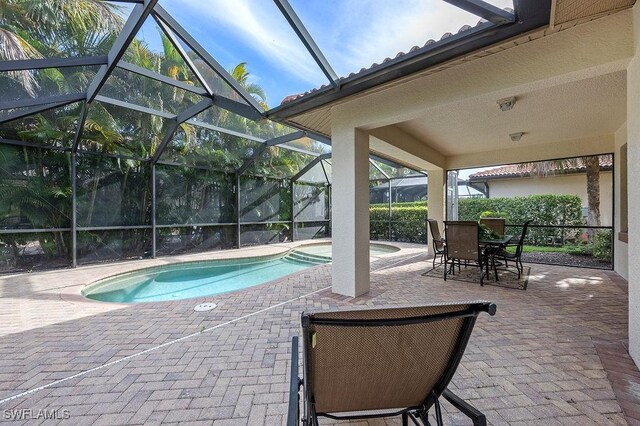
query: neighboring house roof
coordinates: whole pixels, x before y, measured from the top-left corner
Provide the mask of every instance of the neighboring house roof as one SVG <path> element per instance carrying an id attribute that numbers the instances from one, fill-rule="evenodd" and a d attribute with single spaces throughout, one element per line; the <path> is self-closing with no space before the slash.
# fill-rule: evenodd
<path id="1" fill-rule="evenodd" d="M 405 188 L 422 187 L 426 188 L 427 184 L 426 176 L 409 176 L 411 177 L 397 178 L 391 180 L 391 188 Z M 385 182 L 385 183 L 375 186 L 370 189 L 374 190 L 388 190 L 389 184 Z"/>
<path id="2" fill-rule="evenodd" d="M 408 53 L 412 53 L 416 51 L 427 47 L 433 44 L 453 36 L 452 32 L 448 32 L 443 34 L 438 41 L 430 39 L 422 46 L 418 46 L 416 45 L 409 49 L 407 53 L 401 51 L 395 55 L 394 59 L 400 58 L 404 56 Z M 346 77 L 340 77 L 338 81 L 341 83 L 343 81 L 357 76 L 371 70 L 382 67 L 393 59 L 387 56 L 380 64 L 374 63 L 370 66 L 366 68 L 362 68 L 357 72 L 352 72 Z M 289 95 L 282 100 L 280 105 L 283 105 L 319 91 L 329 86 L 328 84 L 323 84 L 321 86 L 302 93 Z M 461 34 L 488 22 L 484 19 L 480 19 L 475 26 L 465 25 L 460 28 L 456 34 Z M 514 14 L 513 8 L 504 8 L 504 10 Z"/>
<path id="3" fill-rule="evenodd" d="M 515 164 L 498 167 L 474 173 L 468 176 L 470 181 L 476 180 L 484 180 L 502 178 L 514 178 L 531 176 L 535 166 L 531 163 L 524 163 L 522 164 Z M 586 172 L 586 166 L 582 158 L 578 158 L 576 164 L 571 164 L 568 160 L 563 164 L 550 161 L 548 170 L 546 170 L 546 174 L 553 175 L 563 174 L 582 173 Z M 600 170 L 611 170 L 613 165 L 613 159 L 611 155 L 602 155 L 600 158 Z"/>

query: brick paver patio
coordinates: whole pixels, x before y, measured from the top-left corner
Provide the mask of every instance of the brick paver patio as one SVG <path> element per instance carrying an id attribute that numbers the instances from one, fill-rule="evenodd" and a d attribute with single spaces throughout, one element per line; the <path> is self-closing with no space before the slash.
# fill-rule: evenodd
<path id="1" fill-rule="evenodd" d="M 422 277 L 421 273 L 430 267 L 423 246 L 404 245 L 400 252 L 380 257 L 372 263 L 372 291 L 364 297 L 350 299 L 330 293 L 330 265 L 318 266 L 264 285 L 214 297 L 137 305 L 116 305 L 87 301 L 78 294 L 82 284 L 117 272 L 169 261 L 162 259 L 0 278 L 0 422 L 29 410 L 34 417 L 46 409 L 74 425 L 91 424 L 194 423 L 221 425 L 279 425 L 285 421 L 291 336 L 299 334 L 299 315 L 305 309 L 324 309 L 357 305 L 382 306 L 397 304 L 485 299 L 497 302 L 497 316 L 480 316 L 463 360 L 453 380 L 452 389 L 485 413 L 492 424 L 639 424 L 640 374 L 626 354 L 627 324 L 627 284 L 612 272 L 538 265 L 532 265 L 528 289 L 523 291 Z M 272 253 L 288 249 L 287 244 L 183 258 L 195 258 Z M 448 424 L 468 424 L 468 420 L 453 410 L 446 410 Z M 219 306 L 211 312 L 195 312 L 192 307 L 204 301 L 215 302 Z M 399 424 L 398 420 L 375 420 L 368 424 Z"/>

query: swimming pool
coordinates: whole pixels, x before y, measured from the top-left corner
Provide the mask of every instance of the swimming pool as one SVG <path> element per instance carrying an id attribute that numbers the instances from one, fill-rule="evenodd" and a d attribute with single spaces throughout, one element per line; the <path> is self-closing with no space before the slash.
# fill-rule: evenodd
<path id="1" fill-rule="evenodd" d="M 124 303 L 136 303 L 178 300 L 224 293 L 261 284 L 308 268 L 320 264 L 330 263 L 331 259 L 331 243 L 301 245 L 284 255 L 242 259 L 217 260 L 197 262 L 187 262 L 142 269 L 101 280 L 87 286 L 81 293 L 86 297 L 98 301 Z M 370 251 L 371 256 L 377 256 L 398 251 L 396 247 L 379 244 L 371 244 Z"/>

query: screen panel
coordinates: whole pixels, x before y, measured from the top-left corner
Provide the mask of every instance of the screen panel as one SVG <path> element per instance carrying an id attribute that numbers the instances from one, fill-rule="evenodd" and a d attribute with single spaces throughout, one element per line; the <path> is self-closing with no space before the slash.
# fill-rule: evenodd
<path id="1" fill-rule="evenodd" d="M 126 160 L 95 155 L 85 155 L 79 154 L 77 158 L 76 175 L 77 183 L 77 225 L 81 227 L 151 225 L 151 205 L 152 201 L 151 184 L 151 168 L 149 164 L 133 160 Z"/>
<path id="2" fill-rule="evenodd" d="M 162 227 L 157 230 L 157 251 L 158 255 L 172 255 L 194 253 L 215 250 L 221 250 L 233 248 L 237 247 L 236 238 L 236 226 L 190 226 L 188 227 Z"/>
<path id="3" fill-rule="evenodd" d="M 295 239 L 296 241 L 331 237 L 331 230 L 330 221 L 324 222 L 312 222 L 296 223 L 294 233 L 295 231 Z"/>
<path id="4" fill-rule="evenodd" d="M 320 221 L 329 219 L 329 191 L 327 185 L 313 185 L 296 183 L 294 186 L 294 221 Z"/>
<path id="5" fill-rule="evenodd" d="M 160 162 L 165 162 L 205 168 L 220 171 L 232 172 L 238 169 L 260 147 L 260 143 L 233 135 L 189 124 L 183 123 L 168 144 L 160 157 Z"/>
<path id="6" fill-rule="evenodd" d="M 235 209 L 234 205 L 235 195 L 235 179 L 230 175 L 212 171 L 192 168 L 163 165 L 156 165 L 156 200 L 157 224 L 165 225 L 235 223 Z"/>
<path id="7" fill-rule="evenodd" d="M 291 241 L 291 229 L 290 224 L 285 224 L 273 223 L 271 224 L 264 224 L 242 225 L 240 239 L 242 247 L 246 246 L 263 245 Z"/>
<path id="8" fill-rule="evenodd" d="M 55 232 L 21 233 L 0 233 L 0 273 L 9 273 L 70 267 L 71 261 L 71 231 L 56 231 Z"/>
<path id="9" fill-rule="evenodd" d="M 77 261 L 79 265 L 83 264 L 100 263 L 121 260 L 128 260 L 146 258 L 151 257 L 152 243 L 152 232 L 151 227 L 144 229 L 104 230 L 78 231 L 77 238 Z"/>
<path id="10" fill-rule="evenodd" d="M 70 154 L 65 152 L 0 144 L 0 226 L 4 229 L 26 229 L 71 228 L 71 209 L 72 203 L 70 173 Z"/>
<path id="11" fill-rule="evenodd" d="M 125 156 L 133 158 L 147 158 L 151 157 L 161 142 L 169 124 L 169 120 L 162 117 L 117 106 L 97 101 L 94 101 L 90 106 L 82 134 L 79 149 L 87 151 L 94 151 Z"/>
<path id="12" fill-rule="evenodd" d="M 289 181 L 285 180 L 262 178 L 255 178 L 243 176 L 240 182 L 240 222 L 258 222 L 281 221 L 291 221 L 291 193 Z"/>
<path id="13" fill-rule="evenodd" d="M 71 148 L 75 136 L 77 125 L 81 112 L 81 103 L 77 102 L 65 106 L 54 108 L 14 120 L 8 121 L 0 124 L 0 138 L 16 141 L 22 141 L 47 147 L 58 147 Z"/>

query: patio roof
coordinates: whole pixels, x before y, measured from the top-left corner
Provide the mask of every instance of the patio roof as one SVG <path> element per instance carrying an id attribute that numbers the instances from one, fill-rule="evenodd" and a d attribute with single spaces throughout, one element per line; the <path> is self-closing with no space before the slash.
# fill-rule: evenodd
<path id="1" fill-rule="evenodd" d="M 344 88 L 344 95 L 333 93 L 327 87 L 306 93 L 302 96 L 299 94 L 293 95 L 296 99 L 273 109 L 267 113 L 272 117 L 285 118 L 287 122 L 329 136 L 331 135 L 331 107 L 400 84 L 438 74 L 500 53 L 571 29 L 582 24 L 616 13 L 633 6 L 635 0 L 613 1 L 613 0 L 594 3 L 590 3 L 588 7 L 576 5 L 570 0 L 558 0 L 553 9 L 547 11 L 547 18 L 546 22 L 520 36 L 514 36 L 500 41 L 496 41 L 484 47 L 478 46 L 473 50 L 453 58 L 443 63 L 433 63 L 410 75 L 396 75 L 392 80 L 384 82 L 379 81 L 362 91 L 356 88 L 349 88 L 357 82 L 346 84 Z M 360 73 L 351 77 L 357 79 Z M 393 74 L 391 69 L 388 74 Z"/>

